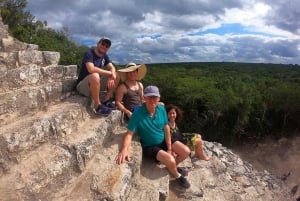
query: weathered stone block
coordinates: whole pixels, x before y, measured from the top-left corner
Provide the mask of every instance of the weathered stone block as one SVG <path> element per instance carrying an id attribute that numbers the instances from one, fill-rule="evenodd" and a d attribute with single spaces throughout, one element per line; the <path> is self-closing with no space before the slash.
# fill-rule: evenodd
<path id="1" fill-rule="evenodd" d="M 60 54 L 59 52 L 43 51 L 43 54 L 44 62 L 46 65 L 57 64 L 59 63 L 60 58 Z"/>
<path id="2" fill-rule="evenodd" d="M 0 62 L 6 67 L 4 68 L 3 69 L 3 70 L 12 69 L 17 67 L 18 66 L 17 57 L 17 52 L 0 52 Z"/>
<path id="3" fill-rule="evenodd" d="M 33 64 L 42 65 L 43 63 L 43 53 L 41 51 L 33 50 L 23 50 L 18 52 L 18 61 L 20 66 L 25 65 Z"/>

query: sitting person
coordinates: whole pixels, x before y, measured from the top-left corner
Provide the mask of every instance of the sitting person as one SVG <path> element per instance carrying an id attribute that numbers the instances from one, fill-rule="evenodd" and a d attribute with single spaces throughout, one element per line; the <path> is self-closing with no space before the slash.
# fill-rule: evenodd
<path id="1" fill-rule="evenodd" d="M 178 107 L 174 105 L 171 104 L 166 106 L 167 113 L 168 115 L 169 123 L 171 134 L 172 139 L 175 141 L 177 140 L 187 145 L 190 149 L 195 151 L 195 157 L 199 158 L 200 159 L 207 161 L 211 159 L 204 153 L 203 148 L 203 142 L 200 134 L 194 133 L 181 133 L 177 126 L 176 121 L 180 121 L 183 117 L 183 113 L 181 109 Z"/>
<path id="2" fill-rule="evenodd" d="M 156 162 L 160 162 L 165 165 L 170 174 L 174 176 L 180 185 L 185 188 L 189 188 L 190 184 L 186 178 L 184 177 L 187 173 L 182 170 L 184 169 L 177 168 L 177 165 L 188 157 L 190 153 L 190 149 L 185 145 L 178 141 L 174 142 L 171 140 L 170 129 L 168 122 L 167 114 L 164 105 L 159 104 L 160 96 L 159 89 L 155 86 L 147 86 L 144 91 L 144 98 L 145 102 L 138 110 L 134 112 L 129 120 L 127 127 L 127 131 L 124 136 L 121 149 L 116 157 L 116 163 L 121 164 L 126 161 L 129 161 L 129 149 L 132 138 L 135 133 L 139 135 L 143 153 L 143 157 L 147 157 Z M 173 153 L 177 154 L 174 157 Z"/>
<path id="3" fill-rule="evenodd" d="M 77 85 L 76 88 L 79 93 L 80 94 L 88 97 L 91 96 L 93 103 L 95 107 L 95 113 L 101 115 L 106 116 L 110 114 L 115 107 L 115 106 L 110 100 L 116 87 L 118 84 L 118 79 L 115 67 L 111 61 L 107 53 L 111 45 L 111 42 L 109 38 L 104 37 L 99 40 L 96 47 L 94 49 L 90 49 L 85 52 L 77 81 Z M 100 100 L 101 93 L 107 91 L 106 96 Z"/>
<path id="4" fill-rule="evenodd" d="M 122 111 L 126 116 L 126 120 L 129 120 L 134 110 L 143 103 L 143 84 L 139 81 L 143 79 L 146 74 L 147 70 L 145 65 L 144 64 L 140 65 L 136 65 L 135 63 L 127 63 L 126 68 L 118 70 L 117 72 L 122 82 L 118 87 L 116 91 L 116 95 L 115 102 L 118 109 Z"/>

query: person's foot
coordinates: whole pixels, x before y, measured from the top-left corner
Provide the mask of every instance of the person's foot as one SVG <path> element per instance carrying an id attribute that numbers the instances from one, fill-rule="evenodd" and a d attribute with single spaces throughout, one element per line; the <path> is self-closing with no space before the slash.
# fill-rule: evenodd
<path id="1" fill-rule="evenodd" d="M 211 158 L 204 154 L 205 155 L 195 155 L 195 157 L 202 160 L 209 161 Z"/>
<path id="2" fill-rule="evenodd" d="M 108 116 L 112 111 L 113 110 L 104 105 L 100 105 L 95 109 L 97 110 L 95 110 L 97 115 Z"/>
<path id="3" fill-rule="evenodd" d="M 185 188 L 189 188 L 190 186 L 190 184 L 186 178 L 181 175 L 180 177 L 175 180 L 177 181 L 179 185 Z"/>
<path id="4" fill-rule="evenodd" d="M 112 101 L 108 100 L 103 102 L 102 101 L 102 105 L 104 105 L 109 108 L 113 110 L 116 110 L 117 107 L 116 106 Z"/>
<path id="5" fill-rule="evenodd" d="M 178 173 L 180 173 L 183 177 L 184 175 L 184 177 L 188 175 L 188 171 L 180 167 L 177 168 Z"/>

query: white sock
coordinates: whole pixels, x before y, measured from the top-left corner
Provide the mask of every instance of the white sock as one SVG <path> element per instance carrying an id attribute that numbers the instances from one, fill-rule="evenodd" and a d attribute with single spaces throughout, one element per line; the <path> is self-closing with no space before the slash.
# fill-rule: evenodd
<path id="1" fill-rule="evenodd" d="M 180 175 L 175 178 L 177 179 L 181 177 L 181 176 L 180 172 L 179 174 Z"/>

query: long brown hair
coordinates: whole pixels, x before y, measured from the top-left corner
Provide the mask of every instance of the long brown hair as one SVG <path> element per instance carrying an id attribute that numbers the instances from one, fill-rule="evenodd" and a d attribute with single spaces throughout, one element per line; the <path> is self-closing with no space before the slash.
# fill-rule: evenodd
<path id="1" fill-rule="evenodd" d="M 170 104 L 166 106 L 166 110 L 168 114 L 170 110 L 174 109 L 176 112 L 176 120 L 175 118 L 176 122 L 177 122 L 181 121 L 183 118 L 183 111 L 177 106 L 173 104 Z"/>

